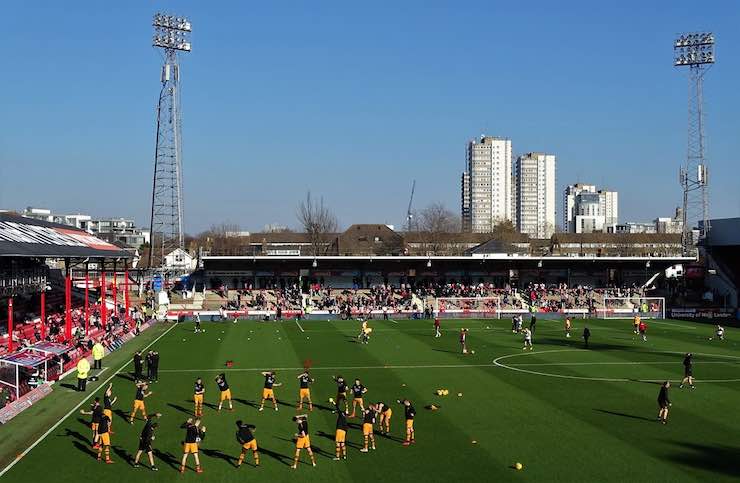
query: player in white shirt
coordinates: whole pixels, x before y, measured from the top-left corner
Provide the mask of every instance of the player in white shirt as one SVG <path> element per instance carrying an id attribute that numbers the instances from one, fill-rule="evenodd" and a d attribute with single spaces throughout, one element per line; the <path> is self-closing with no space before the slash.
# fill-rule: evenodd
<path id="1" fill-rule="evenodd" d="M 524 345 L 523 350 L 525 350 L 529 349 L 530 351 L 533 350 L 532 338 L 532 334 L 530 330 L 528 328 L 524 328 L 523 330 L 524 340 Z"/>
<path id="2" fill-rule="evenodd" d="M 716 330 L 716 336 L 718 340 L 724 340 L 724 329 L 721 325 L 717 325 Z"/>

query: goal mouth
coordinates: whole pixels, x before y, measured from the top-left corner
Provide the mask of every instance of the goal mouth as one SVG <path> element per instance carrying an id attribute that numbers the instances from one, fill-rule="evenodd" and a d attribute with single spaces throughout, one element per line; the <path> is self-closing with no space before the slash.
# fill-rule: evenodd
<path id="1" fill-rule="evenodd" d="M 434 300 L 434 305 L 433 312 L 436 317 L 445 318 L 467 318 L 496 319 L 500 318 L 500 297 L 439 297 Z"/>
<path id="2" fill-rule="evenodd" d="M 604 297 L 602 306 L 596 308 L 596 313 L 599 318 L 608 319 L 631 319 L 638 316 L 642 319 L 665 319 L 665 298 L 661 297 Z"/>

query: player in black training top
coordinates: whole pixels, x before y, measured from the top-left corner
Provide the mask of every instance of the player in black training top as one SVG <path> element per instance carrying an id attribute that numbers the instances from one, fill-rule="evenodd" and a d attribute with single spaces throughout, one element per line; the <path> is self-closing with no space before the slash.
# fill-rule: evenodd
<path id="1" fill-rule="evenodd" d="M 233 412 L 232 398 L 231 391 L 227 381 L 224 373 L 222 373 L 217 376 L 215 380 L 219 388 L 220 392 L 220 397 L 219 401 L 218 410 L 219 412 L 222 408 L 223 402 L 227 399 L 229 406 L 229 410 Z"/>
<path id="2" fill-rule="evenodd" d="M 657 401 L 658 401 L 659 409 L 658 420 L 663 424 L 667 424 L 668 415 L 671 404 L 669 396 L 670 381 L 665 381 L 661 386 Z"/>
<path id="3" fill-rule="evenodd" d="M 315 468 L 316 464 L 315 457 L 311 448 L 311 445 L 307 420 L 309 415 L 299 415 L 292 418 L 292 419 L 297 425 L 297 432 L 295 435 L 296 440 L 294 462 L 291 468 L 296 470 L 300 457 L 300 453 L 302 449 L 306 449 L 313 465 Z"/>
<path id="4" fill-rule="evenodd" d="M 341 375 L 338 375 L 333 377 L 333 378 L 337 385 L 337 396 L 334 402 L 338 410 L 341 403 L 344 402 L 344 410 L 347 414 L 349 411 L 349 407 L 347 397 L 347 390 L 348 390 L 346 382 Z"/>
<path id="5" fill-rule="evenodd" d="M 187 431 L 186 432 L 185 440 L 183 443 L 183 454 L 180 469 L 180 473 L 184 473 L 185 471 L 187 459 L 189 454 L 193 454 L 195 460 L 197 473 L 202 473 L 199 457 L 199 442 L 205 438 L 206 431 L 206 427 L 201 425 L 201 420 L 190 418 L 180 426 Z"/>
<path id="6" fill-rule="evenodd" d="M 194 402 L 194 416 L 199 417 L 203 416 L 203 411 L 204 397 L 205 387 L 201 378 L 197 378 L 194 384 L 194 394 L 193 398 Z"/>
<path id="7" fill-rule="evenodd" d="M 334 460 L 336 461 L 340 460 L 340 455 L 343 459 L 347 460 L 346 440 L 346 436 L 349 426 L 347 419 L 347 412 L 343 411 L 337 403 L 336 407 L 337 417 L 335 439 L 336 447 L 336 451 Z"/>
<path id="8" fill-rule="evenodd" d="M 375 405 L 379 415 L 379 427 L 381 434 L 390 434 L 390 422 L 393 412 L 391 407 L 382 402 L 379 402 Z"/>
<path id="9" fill-rule="evenodd" d="M 104 413 L 99 397 L 96 397 L 90 407 L 90 411 L 81 410 L 80 413 L 84 415 L 91 415 L 91 422 L 90 426 L 92 431 L 92 447 L 96 450 L 99 446 L 99 426 Z"/>
<path id="10" fill-rule="evenodd" d="M 683 388 L 684 384 L 688 384 L 692 389 L 696 389 L 693 383 L 693 353 L 687 353 L 683 361 L 684 371 L 684 377 L 679 387 L 679 388 Z"/>
<path id="11" fill-rule="evenodd" d="M 310 384 L 314 382 L 314 379 L 311 378 L 308 370 L 306 370 L 298 376 L 299 383 L 300 387 L 299 392 L 299 399 L 297 407 L 298 411 L 303 409 L 303 404 L 304 398 L 308 400 L 309 411 L 313 411 L 313 408 L 310 391 Z"/>
<path id="12" fill-rule="evenodd" d="M 140 435 L 137 453 L 136 453 L 133 466 L 138 469 L 141 455 L 146 453 L 150 463 L 150 467 L 152 471 L 158 471 L 158 468 L 154 465 L 153 449 L 152 445 L 155 438 L 155 432 L 158 427 L 158 423 L 154 419 L 162 416 L 160 413 L 156 413 L 156 414 L 149 416 Z"/>
<path id="13" fill-rule="evenodd" d="M 351 388 L 353 394 L 352 413 L 349 417 L 354 418 L 356 415 L 356 406 L 360 405 L 361 414 L 364 414 L 365 408 L 363 395 L 367 392 L 367 388 L 363 385 L 359 379 L 355 379 L 355 381 Z"/>
<path id="14" fill-rule="evenodd" d="M 265 377 L 261 403 L 260 406 L 259 411 L 264 411 L 264 404 L 267 399 L 271 399 L 272 400 L 275 411 L 278 411 L 278 404 L 275 397 L 273 388 L 281 386 L 282 383 L 276 383 L 276 375 L 274 371 L 269 371 L 260 373 Z"/>
<path id="15" fill-rule="evenodd" d="M 364 440 L 364 446 L 360 451 L 366 454 L 369 450 L 369 442 L 371 449 L 375 450 L 374 426 L 376 419 L 376 409 L 374 405 L 370 404 L 363 412 L 363 423 L 362 427 Z"/>
<path id="16" fill-rule="evenodd" d="M 237 441 L 242 447 L 240 455 L 237 464 L 237 468 L 241 466 L 248 451 L 252 449 L 256 467 L 260 465 L 257 441 L 252 432 L 257 428 L 253 425 L 244 423 L 239 419 L 236 423 L 237 428 L 236 437 Z"/>
<path id="17" fill-rule="evenodd" d="M 416 413 L 411 401 L 406 399 L 396 401 L 403 405 L 405 414 L 406 426 L 406 438 L 403 444 L 405 446 L 415 443 L 414 420 Z"/>

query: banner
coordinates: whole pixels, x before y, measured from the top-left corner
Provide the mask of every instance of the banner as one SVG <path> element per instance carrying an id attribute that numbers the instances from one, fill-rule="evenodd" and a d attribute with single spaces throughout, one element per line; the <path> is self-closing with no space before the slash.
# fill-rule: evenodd
<path id="1" fill-rule="evenodd" d="M 735 309 L 727 308 L 672 308 L 667 311 L 668 318 L 681 319 L 735 319 L 737 318 Z"/>

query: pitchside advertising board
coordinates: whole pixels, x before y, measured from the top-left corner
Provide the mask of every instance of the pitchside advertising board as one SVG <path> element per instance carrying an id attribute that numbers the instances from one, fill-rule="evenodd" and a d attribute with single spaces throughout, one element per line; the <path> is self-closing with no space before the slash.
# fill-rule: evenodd
<path id="1" fill-rule="evenodd" d="M 738 319 L 740 315 L 735 309 L 729 308 L 672 308 L 668 310 L 668 317 L 675 319 L 686 319 L 731 320 Z"/>
<path id="2" fill-rule="evenodd" d="M 131 256 L 117 247 L 86 232 L 61 225 L 35 220 L 27 219 L 17 215 L 5 214 L 0 214 L 0 256 L 68 257 L 127 257 Z"/>

